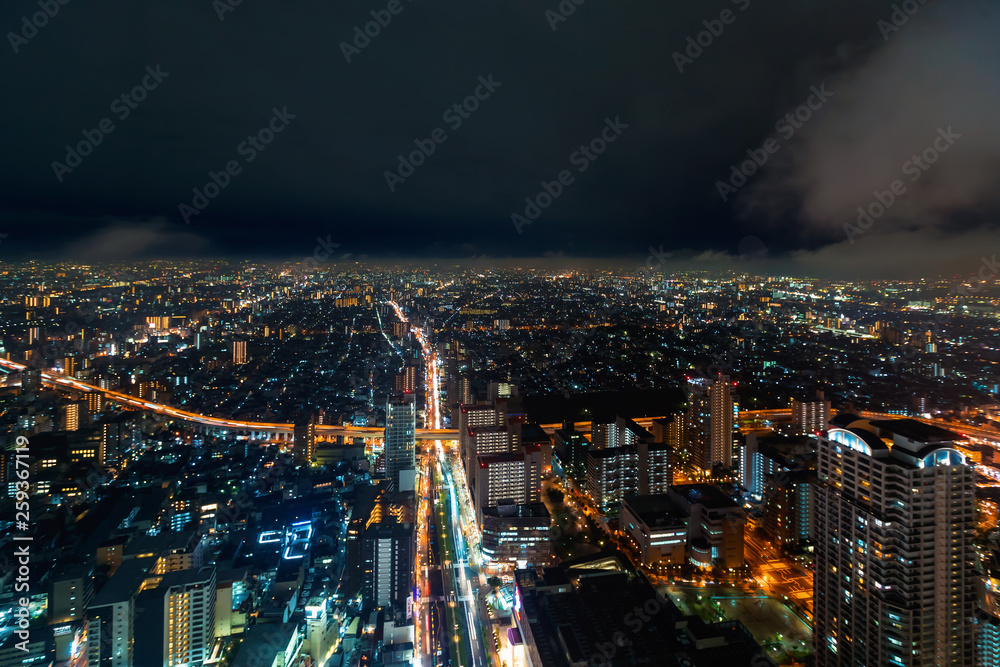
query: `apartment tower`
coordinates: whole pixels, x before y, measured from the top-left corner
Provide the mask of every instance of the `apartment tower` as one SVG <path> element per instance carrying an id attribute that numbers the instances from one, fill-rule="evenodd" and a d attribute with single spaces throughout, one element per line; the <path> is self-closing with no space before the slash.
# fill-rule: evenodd
<path id="1" fill-rule="evenodd" d="M 816 533 L 814 591 L 815 609 L 814 650 L 818 667 L 849 665 L 916 667 L 972 667 L 973 661 L 975 597 L 972 534 L 975 514 L 973 469 L 955 445 L 957 434 L 909 419 L 867 420 L 844 414 L 831 421 L 827 435 L 819 438 L 816 501 Z"/>

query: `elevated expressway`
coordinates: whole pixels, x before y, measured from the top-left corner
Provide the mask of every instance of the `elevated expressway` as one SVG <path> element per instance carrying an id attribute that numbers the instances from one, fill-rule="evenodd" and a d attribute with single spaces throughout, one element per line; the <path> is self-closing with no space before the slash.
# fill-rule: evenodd
<path id="1" fill-rule="evenodd" d="M 291 439 L 294 425 L 290 423 L 272 423 L 229 419 L 199 414 L 137 398 L 137 397 L 91 385 L 50 370 L 42 370 L 41 375 L 43 383 L 58 389 L 102 393 L 105 400 L 167 417 L 201 425 L 213 432 L 222 430 L 249 435 L 272 436 L 276 439 Z M 339 435 L 348 437 L 381 438 L 384 434 L 384 428 L 334 425 L 316 425 L 317 435 L 326 440 Z M 932 424 L 976 438 L 995 440 L 1000 439 L 1000 432 L 937 420 L 918 419 L 926 423 Z M 766 421 L 788 419 L 791 415 L 790 409 L 746 410 L 739 413 L 740 422 Z M 417 429 L 416 436 L 418 440 L 457 440 L 458 429 Z M 0 366 L 18 372 L 28 369 L 25 365 L 0 358 Z M 862 412 L 863 417 L 887 419 L 899 418 L 899 415 Z M 542 428 L 549 433 L 561 428 L 562 424 L 541 424 Z M 640 426 L 649 427 L 656 417 L 635 419 Z M 574 422 L 577 429 L 587 431 L 591 422 Z"/>

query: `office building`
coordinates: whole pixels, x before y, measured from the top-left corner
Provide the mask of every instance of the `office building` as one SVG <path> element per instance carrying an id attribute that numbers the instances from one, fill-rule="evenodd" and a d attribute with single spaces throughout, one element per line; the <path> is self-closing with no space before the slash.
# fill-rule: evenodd
<path id="1" fill-rule="evenodd" d="M 814 650 L 817 666 L 854 665 L 946 666 L 961 667 L 973 665 L 975 599 L 972 534 L 974 523 L 974 471 L 955 447 L 956 434 L 909 419 L 869 420 L 846 414 L 832 419 L 826 436 L 819 439 L 814 592 L 815 608 Z"/>
<path id="2" fill-rule="evenodd" d="M 51 625 L 58 625 L 82 620 L 93 597 L 93 567 L 81 565 L 63 565 L 57 566 L 52 577 L 49 604 L 49 621 Z"/>
<path id="3" fill-rule="evenodd" d="M 233 363 L 239 365 L 247 363 L 247 342 L 243 340 L 234 340 L 231 345 L 232 353 L 232 359 Z"/>
<path id="4" fill-rule="evenodd" d="M 810 435 L 819 433 L 825 430 L 831 417 L 831 401 L 824 399 L 824 394 L 820 390 L 815 398 L 802 400 L 793 399 L 791 404 L 793 432 L 798 435 Z"/>
<path id="5" fill-rule="evenodd" d="M 587 489 L 594 502 L 602 512 L 614 514 L 618 511 L 623 499 L 638 492 L 638 458 L 635 447 L 630 446 L 589 450 L 587 456 Z"/>
<path id="6" fill-rule="evenodd" d="M 412 491 L 415 487 L 416 455 L 415 435 L 416 425 L 416 408 L 412 395 L 388 400 L 386 407 L 386 420 L 384 440 L 384 448 L 386 464 L 386 475 L 395 491 Z"/>
<path id="7" fill-rule="evenodd" d="M 552 561 L 553 555 L 551 547 L 551 517 L 543 502 L 482 508 L 482 551 L 484 559 L 519 567 L 549 565 Z"/>
<path id="8" fill-rule="evenodd" d="M 516 399 L 520 396 L 518 385 L 508 382 L 490 382 L 487 387 L 487 402 L 492 403 L 501 399 Z"/>
<path id="9" fill-rule="evenodd" d="M 242 634 L 246 626 L 248 613 L 252 608 L 252 600 L 251 595 L 254 585 L 246 567 L 232 570 L 221 570 L 217 572 L 215 616 L 215 627 L 214 634 L 216 638 L 226 637 L 232 635 Z"/>
<path id="10" fill-rule="evenodd" d="M 713 484 L 687 484 L 672 486 L 668 494 L 671 500 L 688 519 L 689 532 L 688 539 L 689 560 L 697 566 L 706 568 L 717 565 L 725 569 L 734 569 L 744 565 L 745 515 L 743 508 Z"/>
<path id="11" fill-rule="evenodd" d="M 293 432 L 294 451 L 295 453 L 294 457 L 297 463 L 307 465 L 311 463 L 315 460 L 316 450 L 316 416 L 312 413 L 307 413 L 299 416 L 294 425 Z"/>
<path id="12" fill-rule="evenodd" d="M 631 496 L 623 501 L 621 513 L 621 527 L 643 565 L 650 567 L 662 567 L 683 565 L 687 557 L 689 537 L 689 519 L 670 496 L 665 494 Z"/>
<path id="13" fill-rule="evenodd" d="M 363 599 L 379 607 L 394 606 L 398 609 L 404 607 L 413 589 L 414 531 L 413 523 L 397 524 L 389 519 L 369 525 L 365 531 L 361 544 L 362 574 L 361 588 Z"/>
<path id="14" fill-rule="evenodd" d="M 779 549 L 785 551 L 795 550 L 805 546 L 813 541 L 815 536 L 814 512 L 815 508 L 814 485 L 815 480 L 811 472 L 803 470 L 790 472 L 781 471 L 768 477 L 765 483 L 764 501 L 764 527 L 768 541 Z"/>
<path id="15" fill-rule="evenodd" d="M 467 468 L 471 467 L 471 462 L 475 461 L 474 457 L 469 457 L 469 442 L 470 434 L 469 429 L 473 427 L 498 427 L 505 426 L 505 416 L 495 405 L 491 404 L 469 405 L 465 404 L 459 405 L 458 416 L 459 453 Z M 471 479 L 471 473 L 467 473 Z"/>
<path id="16" fill-rule="evenodd" d="M 514 439 L 513 435 L 506 426 L 472 426 L 467 429 L 465 453 L 467 457 L 464 462 L 470 488 L 474 487 L 475 479 L 475 469 L 479 454 L 487 454 L 506 453 L 514 451 Z"/>
<path id="17" fill-rule="evenodd" d="M 687 384 L 688 413 L 687 418 L 687 446 L 685 450 L 690 463 L 706 471 L 711 471 L 716 465 L 727 469 L 733 467 L 733 441 L 734 407 L 733 386 L 728 375 L 720 375 L 716 379 L 698 378 L 690 379 Z"/>
<path id="18" fill-rule="evenodd" d="M 134 559 L 122 564 L 94 598 L 87 610 L 87 667 L 131 667 L 135 664 L 133 660 L 135 621 L 134 617 L 136 596 L 152 563 L 150 559 Z"/>

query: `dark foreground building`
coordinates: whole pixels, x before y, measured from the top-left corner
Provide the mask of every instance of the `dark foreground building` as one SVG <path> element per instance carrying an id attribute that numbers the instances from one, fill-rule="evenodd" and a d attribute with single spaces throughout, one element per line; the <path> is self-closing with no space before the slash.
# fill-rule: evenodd
<path id="1" fill-rule="evenodd" d="M 626 665 L 709 667 L 767 667 L 773 664 L 743 625 L 736 621 L 709 624 L 694 616 L 685 616 L 671 601 L 660 596 L 644 575 L 635 570 L 625 555 L 618 552 L 603 552 L 594 556 L 565 563 L 558 567 L 517 570 L 515 574 L 515 620 L 529 667 L 564 667 Z"/>

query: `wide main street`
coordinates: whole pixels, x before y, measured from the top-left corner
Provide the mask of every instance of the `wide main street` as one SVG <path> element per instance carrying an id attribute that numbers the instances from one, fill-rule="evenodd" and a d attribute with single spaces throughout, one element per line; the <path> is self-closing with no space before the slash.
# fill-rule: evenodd
<path id="1" fill-rule="evenodd" d="M 438 439 L 428 443 L 429 451 L 418 455 L 421 477 L 435 493 L 429 501 L 434 508 L 434 516 L 429 511 L 418 513 L 417 536 L 429 533 L 431 520 L 435 522 L 440 554 L 440 564 L 445 606 L 445 618 L 438 621 L 444 625 L 444 634 L 449 637 L 451 664 L 474 667 L 484 667 L 490 664 L 482 630 L 485 625 L 478 598 L 485 583 L 479 571 L 477 555 L 470 553 L 469 542 L 475 543 L 475 525 L 469 526 L 467 521 L 471 508 L 461 506 L 469 494 L 461 494 L 457 485 L 463 483 L 464 475 L 455 473 L 452 440 Z M 440 371 L 437 354 L 427 334 L 421 328 L 411 324 L 411 329 L 422 347 L 426 363 L 424 374 L 427 422 L 435 432 L 441 430 L 440 397 Z M 396 303 L 390 302 L 400 320 L 408 323 L 406 315 Z M 417 644 L 430 647 L 436 643 L 434 637 L 426 636 Z M 421 654 L 421 665 L 432 665 L 434 656 Z M 427 625 L 417 622 L 418 634 Z M 418 553 L 417 572 L 423 567 Z"/>

